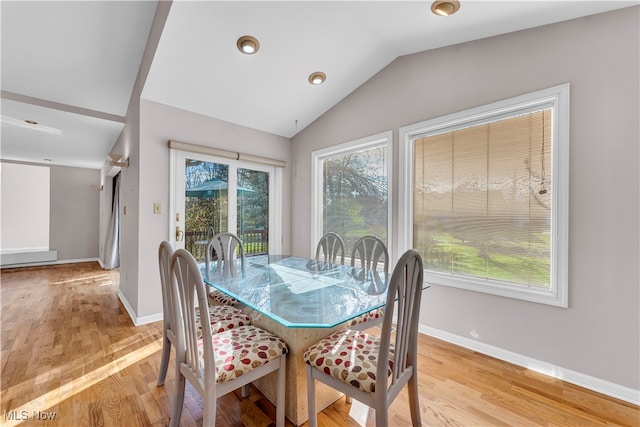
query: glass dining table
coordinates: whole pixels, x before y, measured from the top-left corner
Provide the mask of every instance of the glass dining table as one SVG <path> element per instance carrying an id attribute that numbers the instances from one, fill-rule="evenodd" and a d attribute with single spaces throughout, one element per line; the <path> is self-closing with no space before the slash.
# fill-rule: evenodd
<path id="1" fill-rule="evenodd" d="M 389 274 L 367 271 L 359 268 L 327 263 L 293 256 L 277 255 L 262 255 L 246 258 L 244 268 L 238 264 L 235 277 L 225 276 L 218 272 L 216 263 L 202 266 L 202 275 L 205 283 L 238 300 L 245 311 L 252 319 L 252 323 L 279 336 L 287 342 L 289 349 L 287 358 L 286 403 L 285 414 L 294 425 L 299 425 L 307 421 L 306 373 L 302 357 L 305 350 L 319 340 L 345 327 L 354 318 L 383 306 L 386 301 L 386 292 Z M 341 393 L 317 383 L 317 406 L 320 411 L 341 397 Z M 268 377 L 254 383 L 271 401 L 275 402 L 275 379 Z"/>
<path id="2" fill-rule="evenodd" d="M 206 283 L 235 298 L 254 310 L 289 328 L 332 328 L 379 307 L 385 305 L 387 278 L 385 273 L 367 271 L 357 268 L 291 256 L 275 255 L 262 255 L 246 258 L 244 272 L 239 264 L 237 268 L 238 274 L 234 277 L 225 277 L 215 271 L 216 267 L 215 263 L 202 275 Z"/>

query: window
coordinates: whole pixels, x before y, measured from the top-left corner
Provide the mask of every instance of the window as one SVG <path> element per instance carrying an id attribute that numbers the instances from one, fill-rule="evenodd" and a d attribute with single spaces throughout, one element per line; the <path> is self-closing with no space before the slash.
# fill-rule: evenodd
<path id="1" fill-rule="evenodd" d="M 211 236 L 221 232 L 230 231 L 238 235 L 244 243 L 246 256 L 270 253 L 280 253 L 282 237 L 282 167 L 277 167 L 275 163 L 257 162 L 220 156 L 215 156 L 198 152 L 193 148 L 189 151 L 171 149 L 172 163 L 173 188 L 171 203 L 173 210 L 170 217 L 176 220 L 171 222 L 171 234 L 176 236 L 175 247 L 183 247 L 192 253 L 197 260 L 204 260 L 206 244 Z M 206 146 L 199 151 L 208 151 Z"/>
<path id="2" fill-rule="evenodd" d="M 567 303 L 568 182 L 568 114 L 569 88 L 567 84 L 459 113 L 401 128 L 401 172 L 400 210 L 401 248 L 414 247 L 422 253 L 425 269 L 425 280 L 431 283 L 456 287 L 566 307 Z"/>
<path id="3" fill-rule="evenodd" d="M 391 162 L 391 145 L 392 135 L 390 131 L 312 152 L 312 228 L 311 255 L 315 255 L 316 243 L 325 232 L 337 232 L 345 242 L 346 257 L 350 254 L 356 240 L 365 235 L 376 235 L 388 245 L 389 229 L 391 221 L 390 208 L 390 188 L 389 169 Z"/>

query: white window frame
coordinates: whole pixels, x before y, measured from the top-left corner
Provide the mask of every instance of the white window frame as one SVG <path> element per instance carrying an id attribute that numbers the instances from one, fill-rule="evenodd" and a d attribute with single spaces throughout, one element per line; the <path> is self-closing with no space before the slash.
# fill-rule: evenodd
<path id="1" fill-rule="evenodd" d="M 214 163 L 229 165 L 229 185 L 235 188 L 237 184 L 237 168 L 245 168 L 269 173 L 269 254 L 278 254 L 282 253 L 283 235 L 282 215 L 283 205 L 283 193 L 284 183 L 283 168 L 262 162 L 254 162 L 247 160 L 234 160 L 229 158 L 170 148 L 170 211 L 169 232 L 170 240 L 175 248 L 184 247 L 184 242 L 176 242 L 176 228 L 177 224 L 183 230 L 185 229 L 184 220 L 184 180 L 176 176 L 177 172 L 184 173 L 185 158 L 195 158 Z M 237 225 L 237 206 L 235 202 L 229 202 L 228 209 L 228 229 L 235 232 Z M 180 220 L 176 221 L 179 204 L 181 213 Z"/>
<path id="2" fill-rule="evenodd" d="M 322 235 L 323 227 L 323 174 L 322 161 L 327 158 L 340 154 L 381 146 L 385 146 L 386 151 L 387 163 L 388 206 L 387 211 L 387 235 L 388 240 L 387 245 L 389 252 L 390 260 L 394 259 L 391 249 L 393 236 L 392 229 L 392 186 L 392 164 L 393 160 L 392 153 L 393 142 L 392 131 L 390 130 L 381 133 L 350 141 L 318 150 L 312 151 L 311 156 L 312 179 L 311 186 L 311 238 L 310 255 L 313 259 L 315 255 L 317 243 Z M 344 255 L 348 257 L 349 253 Z"/>
<path id="3" fill-rule="evenodd" d="M 431 284 L 448 286 L 562 307 L 568 307 L 569 169 L 569 83 L 553 87 L 467 110 L 402 127 L 399 131 L 399 161 L 400 165 L 399 182 L 399 196 L 398 251 L 402 252 L 412 247 L 413 241 L 413 140 L 417 138 L 471 126 L 548 107 L 552 108 L 552 202 L 551 225 L 552 232 L 551 245 L 551 283 L 548 289 L 480 278 L 454 276 L 447 273 L 425 270 L 425 281 Z"/>

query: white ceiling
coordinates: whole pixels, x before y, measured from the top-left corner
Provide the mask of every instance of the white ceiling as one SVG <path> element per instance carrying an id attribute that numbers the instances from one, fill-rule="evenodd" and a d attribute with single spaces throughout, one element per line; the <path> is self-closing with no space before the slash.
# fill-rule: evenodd
<path id="1" fill-rule="evenodd" d="M 459 13 L 445 19 L 431 14 L 429 1 L 255 1 L 174 1 L 143 91 L 144 98 L 290 138 L 399 56 L 638 4 L 640 1 L 462 1 Z M 2 159 L 40 162 L 49 157 L 53 164 L 99 168 L 120 132 L 157 2 L 153 1 L 15 2 L 1 1 L 2 23 Z M 247 33 L 260 39 L 261 50 L 253 56 L 240 55 L 235 46 L 237 38 Z M 15 124 L 27 118 L 61 131 L 58 135 Z M 311 86 L 306 79 L 312 71 L 325 71 L 328 80 L 321 86 Z"/>
<path id="2" fill-rule="evenodd" d="M 1 59 L 2 117 L 0 158 L 41 163 L 46 158 L 51 159 L 53 164 L 94 168 L 100 168 L 120 133 L 155 11 L 156 1 L 9 1 L 1 0 Z M 23 120 L 35 120 L 40 126 L 23 126 Z M 59 130 L 58 134 L 41 131 L 44 126 Z"/>

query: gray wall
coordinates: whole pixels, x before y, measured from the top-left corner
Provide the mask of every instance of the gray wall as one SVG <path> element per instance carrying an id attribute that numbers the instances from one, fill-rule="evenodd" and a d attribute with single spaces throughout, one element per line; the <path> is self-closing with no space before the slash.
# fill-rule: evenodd
<path id="1" fill-rule="evenodd" d="M 57 251 L 58 261 L 91 260 L 98 260 L 99 211 L 99 202 L 100 194 L 98 190 L 100 183 L 100 171 L 91 169 L 51 165 L 37 165 L 50 168 L 49 236 L 49 248 Z M 2 163 L 31 164 L 36 165 L 35 163 L 6 161 Z"/>
<path id="2" fill-rule="evenodd" d="M 68 260 L 97 259 L 99 251 L 99 193 L 100 174 L 99 170 L 59 166 L 50 166 L 50 248 L 58 250 L 58 260 Z"/>
<path id="3" fill-rule="evenodd" d="M 169 189 L 169 139 L 281 160 L 291 164 L 291 143 L 289 139 L 161 104 L 142 99 L 140 103 L 140 192 L 136 195 L 139 205 L 139 246 L 138 267 L 139 271 L 138 288 L 138 316 L 149 316 L 162 312 L 162 304 L 157 259 L 158 244 L 163 240 L 169 240 Z M 290 177 L 289 168 L 285 168 L 283 180 L 284 193 L 283 198 L 284 213 L 282 218 L 284 239 L 283 250 L 288 252 L 290 214 L 288 208 L 290 204 Z M 153 205 L 156 201 L 161 204 L 163 212 L 159 215 L 153 214 Z"/>
<path id="4" fill-rule="evenodd" d="M 293 254 L 307 255 L 310 249 L 310 151 L 392 129 L 394 133 L 394 195 L 398 190 L 398 129 L 403 126 L 567 82 L 571 84 L 570 167 L 569 308 L 565 309 L 452 288 L 435 286 L 425 292 L 420 322 L 425 326 L 496 347 L 636 390 L 640 389 L 639 244 L 639 94 L 639 6 L 613 12 L 411 55 L 396 60 L 294 138 L 293 143 L 294 173 L 292 192 L 292 216 Z M 398 212 L 397 199 L 393 203 L 394 219 Z M 395 238 L 391 248 L 398 254 Z"/>
<path id="5" fill-rule="evenodd" d="M 162 33 L 163 27 L 171 7 L 172 1 L 160 1 L 158 3 L 137 78 L 135 82 L 127 111 L 125 127 L 110 152 L 121 154 L 129 160 L 129 167 L 121 169 L 120 194 L 120 272 L 119 293 L 127 310 L 136 323 L 161 319 L 162 305 L 156 303 L 162 299 L 159 294 L 152 294 L 149 304 L 153 307 L 152 311 L 141 314 L 140 304 L 148 297 L 144 284 L 160 279 L 156 270 L 152 278 L 141 273 L 140 258 L 140 242 L 149 237 L 139 232 L 140 221 L 144 221 L 146 216 L 139 212 L 139 195 L 143 188 L 141 182 L 140 155 L 141 151 L 140 120 L 140 96 Z M 112 200 L 104 195 L 101 199 L 101 231 L 106 230 L 108 220 L 108 205 Z M 101 179 L 104 183 L 114 171 L 105 161 L 101 173 Z M 100 247 L 104 248 L 105 240 L 104 233 L 101 237 Z M 145 259 L 153 254 L 143 253 Z M 140 316 L 152 316 L 142 320 Z"/>

